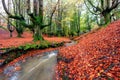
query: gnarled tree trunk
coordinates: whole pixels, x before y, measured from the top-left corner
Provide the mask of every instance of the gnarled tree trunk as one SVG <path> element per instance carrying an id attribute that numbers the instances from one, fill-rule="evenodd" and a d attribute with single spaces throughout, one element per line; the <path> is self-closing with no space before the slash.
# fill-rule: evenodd
<path id="1" fill-rule="evenodd" d="M 24 15 L 19 13 L 17 14 L 11 14 L 8 10 L 5 3 L 5 0 L 2 0 L 3 7 L 5 11 L 8 15 L 8 17 L 19 21 L 20 25 L 21 25 L 28 28 L 34 32 L 33 36 L 35 41 L 42 40 L 44 40 L 42 36 L 42 29 L 46 27 L 46 26 L 50 26 L 52 22 L 52 17 L 56 9 L 57 3 L 56 6 L 54 8 L 53 12 L 51 14 L 50 19 L 47 25 L 43 24 L 43 0 L 33 0 L 33 7 L 33 13 L 31 13 L 32 11 L 30 11 L 31 9 L 30 4 L 31 0 L 27 0 L 27 5 L 28 3 L 27 7 L 28 5 L 26 12 L 27 14 L 30 18 L 30 24 L 27 24 L 24 16 L 22 16 Z"/>

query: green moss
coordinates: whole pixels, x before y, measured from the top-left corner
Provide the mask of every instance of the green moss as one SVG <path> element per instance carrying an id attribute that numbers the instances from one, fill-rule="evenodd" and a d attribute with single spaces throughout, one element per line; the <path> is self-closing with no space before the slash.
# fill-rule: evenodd
<path id="1" fill-rule="evenodd" d="M 15 47 L 10 49 L 4 54 L 1 55 L 1 59 L 6 59 L 5 60 L 4 62 L 3 65 L 7 64 L 17 58 L 24 54 L 28 53 L 26 52 L 28 51 L 36 49 L 40 49 L 51 48 L 52 47 L 53 48 L 61 46 L 65 43 L 61 42 L 63 43 L 51 43 L 47 41 L 44 41 L 40 42 L 40 44 L 32 43 L 34 44 L 26 44 L 22 46 L 20 46 L 16 48 Z M 5 57 L 6 58 L 4 58 L 4 57 Z"/>

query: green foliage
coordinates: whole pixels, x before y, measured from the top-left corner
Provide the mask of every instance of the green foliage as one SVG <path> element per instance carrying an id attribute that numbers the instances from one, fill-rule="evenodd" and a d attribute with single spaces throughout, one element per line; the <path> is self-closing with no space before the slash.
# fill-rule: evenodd
<path id="1" fill-rule="evenodd" d="M 22 33 L 23 34 L 25 27 L 19 22 L 21 21 L 16 20 L 15 23 L 16 27 L 15 25 L 16 29 L 17 33 L 18 33 L 18 37 L 21 37 Z"/>
<path id="2" fill-rule="evenodd" d="M 78 34 L 74 31 L 71 31 L 70 34 L 72 37 L 77 35 Z"/>
<path id="3" fill-rule="evenodd" d="M 51 43 L 47 41 L 41 41 L 40 44 L 35 44 L 37 43 L 31 44 L 27 44 L 23 46 L 19 46 L 18 49 L 20 50 L 24 50 L 27 51 L 25 50 L 36 49 L 43 49 L 53 47 L 53 48 L 58 47 L 63 45 L 65 43 Z"/>
<path id="4" fill-rule="evenodd" d="M 1 26 L 0 27 L 2 29 L 7 30 L 5 27 Z"/>
<path id="5" fill-rule="evenodd" d="M 35 49 L 43 49 L 52 47 L 53 48 L 61 46 L 63 46 L 64 42 L 60 43 L 51 43 L 47 41 L 44 41 L 39 44 L 34 43 L 32 44 L 27 44 L 23 46 L 20 46 L 16 48 L 14 47 L 9 49 L 11 50 L 7 51 L 6 49 L 7 52 L 3 54 L 2 54 L 0 58 L 3 59 L 1 58 L 5 57 L 5 60 L 2 65 L 4 65 L 10 62 L 16 58 L 20 57 L 22 55 L 27 53 L 27 51 Z M 6 55 L 8 55 L 8 58 L 6 58 Z"/>
<path id="6" fill-rule="evenodd" d="M 64 36 L 67 36 L 68 38 L 69 34 L 69 30 L 68 26 L 64 26 L 66 27 L 63 27 L 63 32 Z"/>
<path id="7" fill-rule="evenodd" d="M 27 44 L 24 46 L 24 50 L 33 49 L 35 49 L 37 45 L 35 44 Z"/>
<path id="8" fill-rule="evenodd" d="M 40 41 L 44 40 L 41 34 L 43 34 L 43 33 L 48 35 L 51 36 L 66 36 L 68 37 L 72 35 L 73 36 L 79 35 L 84 32 L 90 31 L 96 22 L 97 21 L 94 15 L 88 11 L 87 7 L 83 4 L 83 0 L 78 1 L 76 0 L 71 1 L 67 0 L 61 0 L 58 4 L 60 5 L 56 7 L 59 9 L 56 9 L 55 14 L 53 16 L 52 20 L 52 24 L 50 25 L 48 25 L 53 8 L 53 6 L 51 6 L 56 4 L 56 0 L 54 1 L 49 0 L 47 1 L 45 0 L 43 6 L 44 4 L 43 10 L 45 11 L 41 12 L 45 14 L 42 15 L 42 14 L 38 12 L 30 11 L 29 9 L 29 13 L 27 13 L 26 8 L 23 7 L 26 6 L 26 2 L 24 2 L 20 1 L 22 3 L 17 5 L 18 4 L 12 5 L 14 6 L 13 11 L 14 11 L 13 15 L 9 15 L 10 18 L 14 19 L 16 29 L 19 35 L 17 36 L 20 36 L 23 32 L 24 28 L 29 28 L 33 33 L 34 42 L 35 41 L 41 40 Z M 115 18 L 117 14 L 118 18 L 119 16 L 120 18 L 119 11 L 116 11 L 116 9 L 112 11 L 111 14 L 112 16 L 112 13 L 116 13 L 114 14 Z M 89 0 L 92 3 L 94 3 L 94 5 L 100 4 L 100 1 L 96 2 L 98 0 Z M 104 16 L 102 20 L 101 17 L 102 19 L 101 15 L 97 15 L 100 17 L 96 18 L 100 21 L 101 19 L 101 23 L 104 23 Z M 87 6 L 90 7 L 93 7 L 87 2 L 88 0 L 84 0 L 88 3 Z M 20 5 L 21 9 L 19 14 L 19 5 Z M 30 2 L 30 4 L 33 4 L 33 2 Z M 99 8 L 102 5 L 98 5 Z M 15 0 L 14 0 L 12 0 L 17 2 L 19 2 Z M 36 8 L 40 8 L 39 6 Z M 47 25 L 48 27 L 44 27 Z M 93 10 L 96 11 L 97 9 Z M 91 12 L 92 10 L 92 8 L 91 8 Z M 34 5 L 33 8 L 35 7 Z M 106 7 L 108 6 L 103 6 Z M 14 9 L 15 8 L 16 6 L 16 9 Z M 119 9 L 118 7 L 117 10 Z M 22 6 L 23 4 L 24 6 Z M 46 25 L 44 25 L 45 23 Z M 42 33 L 41 32 L 42 30 Z"/>
<path id="9" fill-rule="evenodd" d="M 42 32 L 41 34 L 37 33 L 35 33 L 33 37 L 34 37 L 34 42 L 38 41 L 41 40 L 39 41 L 44 41 L 44 39 L 42 35 Z"/>
<path id="10" fill-rule="evenodd" d="M 44 49 L 50 47 L 50 43 L 47 41 L 41 41 L 39 45 L 38 46 L 39 49 Z"/>
<path id="11" fill-rule="evenodd" d="M 42 16 L 36 16 L 35 19 L 35 24 L 42 25 L 42 20 L 41 22 L 42 17 L 41 19 Z"/>
<path id="12" fill-rule="evenodd" d="M 23 46 L 19 46 L 18 49 L 23 50 L 36 49 L 38 45 L 34 43 L 35 44 L 27 44 Z"/>

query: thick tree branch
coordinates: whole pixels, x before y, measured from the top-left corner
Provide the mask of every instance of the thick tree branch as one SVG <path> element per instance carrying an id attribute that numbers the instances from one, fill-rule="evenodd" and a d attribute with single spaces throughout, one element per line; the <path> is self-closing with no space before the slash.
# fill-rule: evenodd
<path id="1" fill-rule="evenodd" d="M 29 15 L 30 11 L 30 0 L 27 0 L 27 12 Z"/>
<path id="2" fill-rule="evenodd" d="M 24 18 L 21 14 L 20 16 L 12 15 L 8 10 L 5 3 L 5 0 L 2 0 L 3 7 L 5 11 L 8 15 L 9 18 L 11 18 L 19 20 L 24 20 Z"/>
<path id="3" fill-rule="evenodd" d="M 112 0 L 112 5 L 115 4 L 116 0 Z"/>
<path id="4" fill-rule="evenodd" d="M 98 6 L 94 6 L 90 0 L 87 0 L 92 7 L 96 9 L 96 13 L 97 11 L 101 11 L 101 10 Z"/>
<path id="5" fill-rule="evenodd" d="M 7 18 L 3 15 L 0 13 L 1 16 L 7 21 L 8 21 L 8 18 Z M 14 23 L 13 25 L 11 21 L 8 22 L 13 26 L 15 26 Z"/>
<path id="6" fill-rule="evenodd" d="M 110 0 L 106 0 L 106 5 L 107 5 L 106 9 L 109 9 L 110 7 Z"/>
<path id="7" fill-rule="evenodd" d="M 108 9 L 111 11 L 116 8 L 117 8 L 120 3 L 118 0 L 116 0 L 116 4 L 114 1 L 114 3 L 111 7 L 111 8 Z"/>
<path id="8" fill-rule="evenodd" d="M 105 1 L 101 0 L 101 7 L 103 11 L 104 9 L 104 2 Z"/>
<path id="9" fill-rule="evenodd" d="M 98 15 L 102 13 L 96 13 L 90 10 L 90 9 L 87 5 L 86 1 L 84 0 L 84 3 L 89 11 L 90 12 L 93 14 Z"/>
<path id="10" fill-rule="evenodd" d="M 5 1 L 6 0 L 2 0 L 2 4 L 5 11 L 8 15 L 11 15 L 6 6 Z"/>

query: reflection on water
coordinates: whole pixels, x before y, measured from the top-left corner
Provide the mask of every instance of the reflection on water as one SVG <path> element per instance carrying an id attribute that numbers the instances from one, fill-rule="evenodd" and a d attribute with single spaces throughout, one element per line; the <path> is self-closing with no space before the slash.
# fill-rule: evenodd
<path id="1" fill-rule="evenodd" d="M 57 63 L 57 58 L 56 58 L 58 51 L 50 51 L 52 52 L 47 52 L 41 55 L 39 55 L 32 57 L 27 58 L 25 62 L 23 63 L 20 61 L 12 66 L 10 66 L 5 69 L 3 74 L 0 74 L 0 80 L 54 80 L 53 78 L 55 75 L 55 71 L 54 71 L 56 63 Z M 19 69 L 17 72 L 16 67 L 21 67 L 21 68 L 20 72 Z"/>

